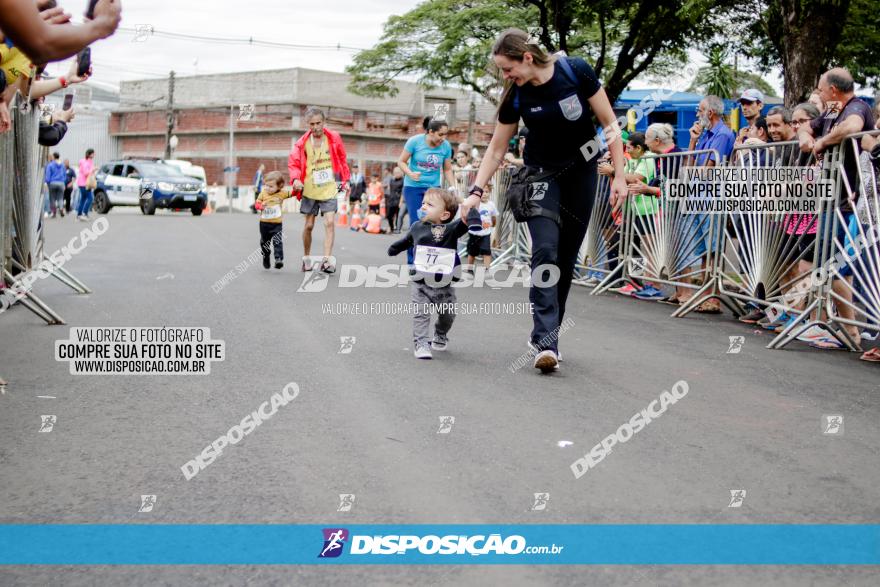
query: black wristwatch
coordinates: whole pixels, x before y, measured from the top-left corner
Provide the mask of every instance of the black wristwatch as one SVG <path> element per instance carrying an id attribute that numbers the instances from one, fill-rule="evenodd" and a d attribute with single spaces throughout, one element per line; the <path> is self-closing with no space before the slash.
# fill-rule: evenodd
<path id="1" fill-rule="evenodd" d="M 475 184 L 470 187 L 468 194 L 469 196 L 472 195 L 478 195 L 481 199 L 484 193 L 484 190 Z"/>

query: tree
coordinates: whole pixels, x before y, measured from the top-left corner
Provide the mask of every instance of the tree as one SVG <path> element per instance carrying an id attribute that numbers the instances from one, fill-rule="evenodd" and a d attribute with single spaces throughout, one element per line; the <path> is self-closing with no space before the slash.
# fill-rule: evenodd
<path id="1" fill-rule="evenodd" d="M 384 28 L 383 36 L 375 47 L 358 53 L 354 58 L 354 63 L 345 69 L 352 77 L 349 89 L 356 94 L 373 97 L 393 96 L 399 93 L 393 82 L 401 76 L 413 76 L 422 86 L 453 85 L 468 88 L 493 99 L 500 85 L 499 79 L 486 69 L 493 42 L 499 31 L 526 23 L 537 23 L 539 18 L 537 9 L 519 3 L 513 6 L 501 0 L 428 0 L 404 15 L 390 17 Z"/>
<path id="2" fill-rule="evenodd" d="M 473 89 L 495 102 L 500 84 L 498 76 L 487 69 L 492 41 L 502 29 L 513 26 L 532 31 L 551 52 L 561 49 L 569 53 L 585 56 L 602 79 L 612 103 L 635 78 L 644 73 L 666 74 L 687 61 L 687 48 L 713 37 L 718 26 L 712 18 L 715 12 L 739 4 L 731 0 L 670 0 L 661 3 L 603 0 L 427 0 L 408 13 L 389 18 L 379 45 L 356 55 L 347 72 L 352 75 L 350 91 L 374 97 L 396 94 L 393 81 L 402 76 L 415 77 L 423 86 L 452 85 Z"/>
<path id="3" fill-rule="evenodd" d="M 727 63 L 727 51 L 719 46 L 715 46 L 710 49 L 707 61 L 708 65 L 699 69 L 689 91 L 693 91 L 698 88 L 703 95 L 715 95 L 724 99 L 730 99 L 737 90 L 735 71 L 733 67 Z"/>
<path id="4" fill-rule="evenodd" d="M 872 86 L 875 90 L 880 88 L 880 39 L 880 29 L 875 25 L 878 7 L 875 0 L 852 0 L 848 16 L 831 64 L 846 67 L 852 74 L 856 82 L 863 85 Z"/>
<path id="5" fill-rule="evenodd" d="M 778 97 L 774 88 L 759 75 L 725 65 L 729 69 L 730 81 L 723 85 L 730 89 L 717 94 L 721 97 L 737 98 L 740 93 L 746 89 L 755 88 L 761 91 L 765 96 Z M 716 83 L 714 89 L 710 82 L 713 77 L 718 78 L 719 74 L 715 72 L 708 65 L 698 69 L 697 73 L 686 91 L 706 95 L 716 93 L 717 86 L 722 84 Z"/>
<path id="6" fill-rule="evenodd" d="M 791 107 L 805 99 L 816 86 L 819 76 L 832 65 L 840 65 L 848 68 L 858 83 L 876 83 L 880 72 L 880 34 L 874 24 L 876 17 L 876 0 L 752 0 L 743 4 L 748 10 L 750 23 L 739 43 L 747 55 L 757 58 L 763 70 L 779 65 L 783 68 L 785 105 Z"/>

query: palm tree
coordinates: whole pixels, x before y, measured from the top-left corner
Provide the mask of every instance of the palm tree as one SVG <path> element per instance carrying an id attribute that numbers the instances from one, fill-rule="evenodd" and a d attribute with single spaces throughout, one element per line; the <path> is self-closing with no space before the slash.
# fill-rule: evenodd
<path id="1" fill-rule="evenodd" d="M 693 85 L 703 88 L 705 94 L 715 95 L 723 99 L 731 99 L 737 88 L 736 77 L 734 68 L 726 62 L 728 54 L 723 47 L 716 45 L 711 48 L 707 57 L 707 67 L 701 68 Z"/>

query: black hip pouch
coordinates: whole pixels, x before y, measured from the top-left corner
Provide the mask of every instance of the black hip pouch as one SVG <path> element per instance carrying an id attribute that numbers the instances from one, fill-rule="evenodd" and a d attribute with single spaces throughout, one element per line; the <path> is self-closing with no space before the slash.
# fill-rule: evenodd
<path id="1" fill-rule="evenodd" d="M 560 225 L 561 219 L 559 212 L 560 197 L 558 180 L 559 171 L 543 171 L 538 167 L 523 166 L 514 173 L 506 194 L 506 209 L 510 210 L 517 222 L 524 222 L 531 218 L 542 216 L 550 218 Z"/>

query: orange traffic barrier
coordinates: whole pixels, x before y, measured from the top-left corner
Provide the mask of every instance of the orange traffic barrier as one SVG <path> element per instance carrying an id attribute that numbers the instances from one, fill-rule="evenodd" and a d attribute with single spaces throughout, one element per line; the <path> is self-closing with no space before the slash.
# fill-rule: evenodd
<path id="1" fill-rule="evenodd" d="M 353 208 L 351 224 L 350 229 L 355 231 L 360 229 L 362 221 L 360 214 L 360 208 L 356 203 Z"/>
<path id="2" fill-rule="evenodd" d="M 337 226 L 343 227 L 349 225 L 349 216 L 348 205 L 347 201 L 343 200 L 338 215 Z"/>

